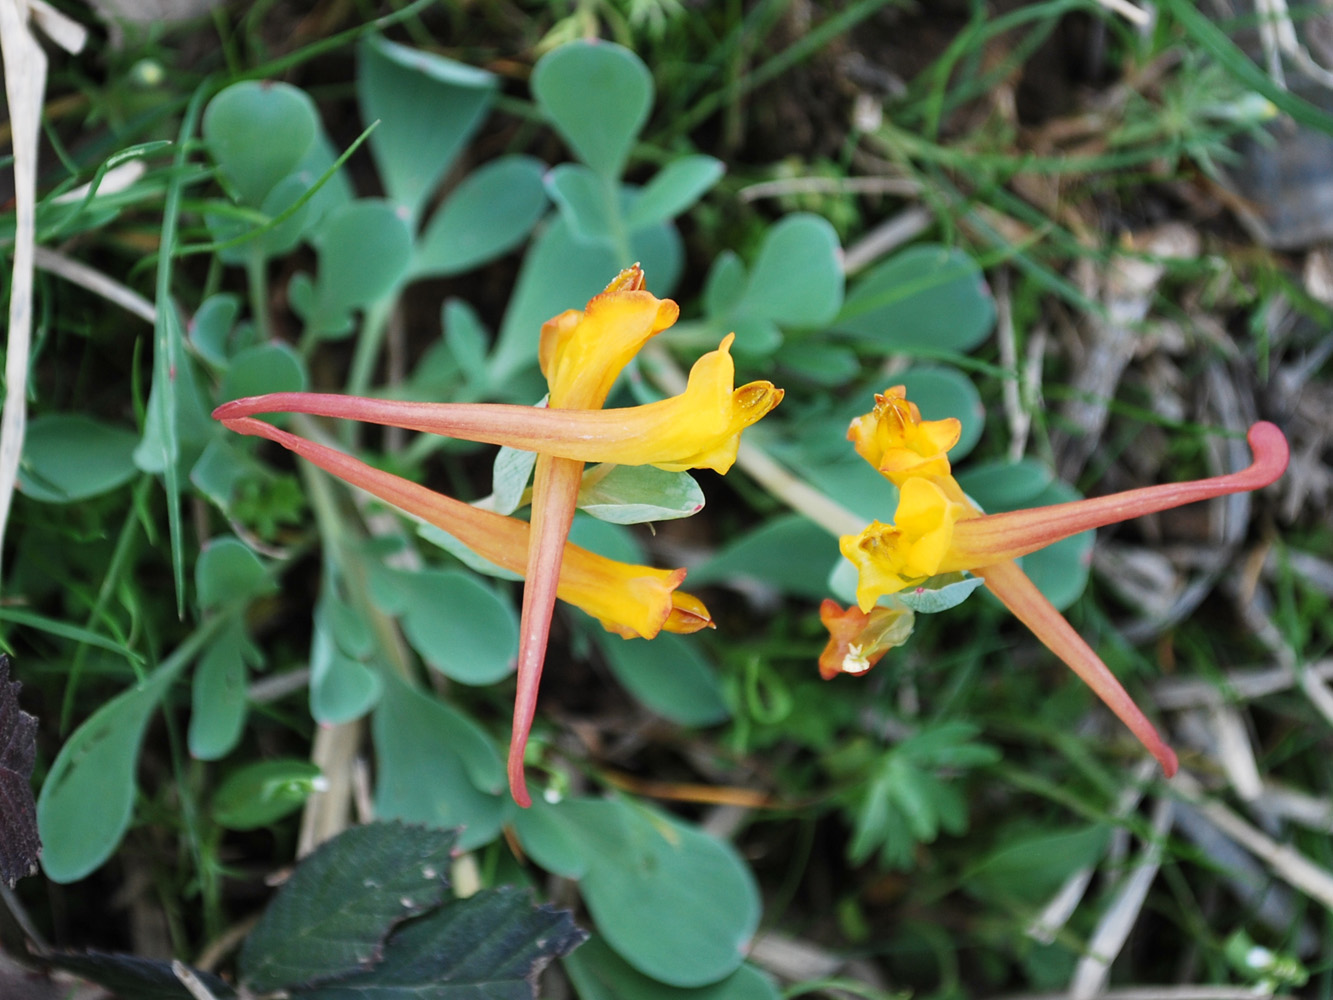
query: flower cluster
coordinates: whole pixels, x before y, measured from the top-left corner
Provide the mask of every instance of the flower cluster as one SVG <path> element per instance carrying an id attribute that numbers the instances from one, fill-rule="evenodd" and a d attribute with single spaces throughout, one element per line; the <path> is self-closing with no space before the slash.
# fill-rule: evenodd
<path id="1" fill-rule="evenodd" d="M 540 334 L 539 359 L 550 390 L 546 408 L 499 404 L 414 403 L 315 393 L 279 393 L 233 401 L 216 409 L 214 417 L 236 432 L 264 437 L 412 515 L 441 528 L 493 563 L 525 576 L 515 711 L 508 766 L 511 791 L 521 806 L 530 804 L 524 776 L 524 750 L 534 714 L 554 603 L 557 597 L 592 614 L 609 630 L 626 637 L 653 638 L 661 631 L 688 633 L 713 625 L 703 602 L 678 590 L 686 572 L 625 564 L 596 555 L 567 542 L 585 462 L 650 465 L 672 471 L 704 467 L 725 473 L 735 461 L 741 432 L 781 402 L 783 391 L 764 380 L 735 388 L 730 336 L 693 365 L 686 389 L 679 396 L 646 405 L 606 410 L 601 408 L 621 371 L 649 339 L 672 325 L 680 312 L 675 302 L 657 298 L 645 290 L 643 272 L 637 265 L 624 271 L 582 311 L 570 310 L 545 323 Z M 537 452 L 530 522 L 482 510 L 366 464 L 346 454 L 255 419 L 256 414 L 283 412 L 353 419 Z"/>
<path id="2" fill-rule="evenodd" d="M 1286 468 L 1290 451 L 1282 432 L 1270 422 L 1255 423 L 1247 434 L 1255 459 L 1249 467 L 1236 473 L 1199 480 L 1148 487 L 1092 499 L 990 515 L 978 510 L 953 477 L 946 453 L 957 443 L 962 428 L 956 419 L 925 421 L 900 385 L 877 397 L 873 411 L 853 421 L 847 434 L 859 454 L 899 488 L 899 503 L 891 524 L 874 521 L 859 533 L 840 538 L 841 553 L 858 569 L 857 607 L 844 610 L 829 600 L 820 613 L 831 637 L 820 662 L 821 674 L 862 673 L 890 648 L 902 644 L 911 628 L 910 611 L 876 606 L 881 599 L 914 588 L 925 588 L 934 576 L 965 571 L 983 579 L 987 588 L 1093 689 L 1157 759 L 1168 777 L 1178 769 L 1177 758 L 1106 666 L 1026 576 L 1014 560 L 1073 534 L 1208 498 L 1261 488 L 1274 482 Z"/>

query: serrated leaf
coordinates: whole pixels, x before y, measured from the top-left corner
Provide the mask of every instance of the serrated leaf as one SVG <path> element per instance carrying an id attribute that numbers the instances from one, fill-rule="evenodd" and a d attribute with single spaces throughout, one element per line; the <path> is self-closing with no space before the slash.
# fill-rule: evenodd
<path id="1" fill-rule="evenodd" d="M 587 936 L 575 925 L 570 914 L 547 905 L 534 906 L 527 891 L 504 888 L 482 891 L 463 899 L 453 899 L 390 936 L 382 962 L 369 971 L 300 994 L 303 1000 L 413 1000 L 536 1000 L 539 972 L 550 960 L 571 953 Z"/>
<path id="2" fill-rule="evenodd" d="M 455 188 L 427 224 L 416 246 L 411 270 L 414 277 L 451 275 L 469 270 L 497 257 L 518 245 L 537 223 L 546 209 L 547 200 L 542 180 L 545 165 L 531 156 L 507 156 L 489 163 L 472 173 Z"/>
<path id="3" fill-rule="evenodd" d="M 245 942 L 238 960 L 242 983 L 253 993 L 287 990 L 352 975 L 378 962 L 384 955 L 385 940 L 400 923 L 440 906 L 446 899 L 454 836 L 449 832 L 390 823 L 376 823 L 350 828 L 309 855 L 281 888 Z"/>
<path id="4" fill-rule="evenodd" d="M 648 115 L 653 100 L 653 77 L 638 55 L 612 42 L 576 42 L 566 44 L 542 57 L 532 73 L 531 90 L 539 107 L 581 161 L 607 179 L 619 179 L 631 148 Z"/>
<path id="5" fill-rule="evenodd" d="M 631 230 L 672 219 L 687 210 L 715 185 L 725 171 L 725 164 L 710 156 L 690 155 L 673 160 L 655 175 L 634 197 L 626 219 L 626 226 Z"/>
<path id="6" fill-rule="evenodd" d="M 49 952 L 42 957 L 51 965 L 98 984 L 120 997 L 136 1000 L 197 1000 L 174 973 L 171 962 L 118 953 L 89 952 L 80 954 Z M 214 974 L 196 969 L 189 970 L 216 1000 L 230 1000 L 237 995 L 230 985 Z"/>
<path id="7" fill-rule="evenodd" d="M 630 524 L 677 519 L 691 516 L 704 508 L 704 498 L 701 488 L 688 472 L 669 472 L 650 466 L 602 466 L 589 472 L 578 492 L 577 506 L 591 516 L 611 523 Z"/>
<path id="8" fill-rule="evenodd" d="M 35 761 L 37 718 L 19 708 L 18 698 L 22 685 L 9 679 L 11 663 L 8 655 L 0 653 L 0 879 L 13 889 L 18 879 L 36 873 L 41 850 L 31 778 Z"/>
<path id="9" fill-rule="evenodd" d="M 232 772 L 219 786 L 212 800 L 210 814 L 215 822 L 228 829 L 245 830 L 267 827 L 283 817 L 300 808 L 321 783 L 322 773 L 317 765 L 303 759 L 274 759 L 254 762 Z"/>

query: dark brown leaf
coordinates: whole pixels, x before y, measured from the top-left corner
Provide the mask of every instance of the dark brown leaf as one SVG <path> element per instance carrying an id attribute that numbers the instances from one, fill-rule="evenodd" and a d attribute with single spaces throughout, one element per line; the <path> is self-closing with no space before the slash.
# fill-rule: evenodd
<path id="1" fill-rule="evenodd" d="M 35 759 L 37 719 L 19 708 L 18 699 L 21 683 L 9 680 L 10 658 L 0 653 L 0 877 L 12 888 L 18 879 L 36 873 L 41 846 L 37 828 L 34 798 L 30 781 Z"/>

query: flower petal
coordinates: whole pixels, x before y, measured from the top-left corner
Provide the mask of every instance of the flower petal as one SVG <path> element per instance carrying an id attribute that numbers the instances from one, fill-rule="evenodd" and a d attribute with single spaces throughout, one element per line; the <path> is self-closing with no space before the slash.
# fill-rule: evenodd
<path id="1" fill-rule="evenodd" d="M 905 399 L 905 387 L 900 385 L 877 395 L 874 410 L 852 421 L 847 435 L 860 455 L 885 476 L 899 486 L 907 476 L 945 476 L 951 472 L 947 452 L 959 442 L 962 424 L 955 418 L 933 421 L 923 421 L 918 407 Z"/>
<path id="2" fill-rule="evenodd" d="M 1178 759 L 1114 676 L 1097 655 L 1041 593 L 1015 562 L 1007 561 L 973 570 L 983 577 L 988 588 L 1049 649 L 1072 669 L 1126 725 L 1158 761 L 1167 777 L 1173 776 L 1178 769 Z"/>

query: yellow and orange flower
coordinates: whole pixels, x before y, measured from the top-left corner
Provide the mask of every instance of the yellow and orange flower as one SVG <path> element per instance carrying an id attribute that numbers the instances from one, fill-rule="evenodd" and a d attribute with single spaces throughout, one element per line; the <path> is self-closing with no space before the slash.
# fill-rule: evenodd
<path id="1" fill-rule="evenodd" d="M 685 633 L 712 626 L 707 610 L 696 598 L 677 590 L 686 573 L 627 565 L 597 556 L 567 542 L 585 462 L 653 465 L 672 471 L 707 467 L 725 473 L 735 461 L 741 433 L 781 401 L 783 391 L 764 381 L 735 388 L 730 336 L 694 364 L 684 393 L 653 404 L 612 410 L 600 409 L 621 371 L 649 339 L 675 323 L 678 305 L 645 291 L 642 271 L 637 265 L 624 271 L 582 311 L 571 310 L 545 323 L 540 334 L 539 359 L 550 389 L 547 408 L 492 404 L 430 404 L 308 393 L 281 393 L 232 401 L 218 408 L 213 415 L 234 431 L 268 438 L 386 501 L 445 530 L 494 563 L 525 576 L 515 710 L 508 765 L 511 790 L 519 805 L 530 805 L 524 774 L 525 748 L 534 713 L 555 599 L 580 606 L 622 636 L 652 638 L 661 630 Z M 255 420 L 254 414 L 288 412 L 354 419 L 536 451 L 530 523 L 481 510 L 371 467 L 347 455 Z"/>
<path id="2" fill-rule="evenodd" d="M 923 421 L 917 408 L 906 401 L 901 386 L 880 395 L 874 411 L 853 421 L 847 435 L 861 454 L 900 488 L 899 504 L 892 524 L 873 522 L 859 533 L 840 538 L 840 550 L 858 571 L 857 601 L 860 614 L 875 614 L 878 600 L 942 574 L 967 571 L 979 577 L 998 599 L 1096 692 L 1160 762 L 1168 776 L 1177 770 L 1177 758 L 1096 654 L 1038 591 L 1014 560 L 1073 534 L 1208 498 L 1263 488 L 1282 476 L 1290 453 L 1283 433 L 1271 423 L 1255 423 L 1247 434 L 1255 459 L 1248 468 L 1232 474 L 1138 489 L 1102 497 L 993 515 L 984 514 L 969 501 L 952 476 L 945 451 L 957 441 L 957 430 L 946 421 Z M 834 657 L 847 640 L 832 625 L 828 656 Z M 824 621 L 843 621 L 830 609 Z"/>

